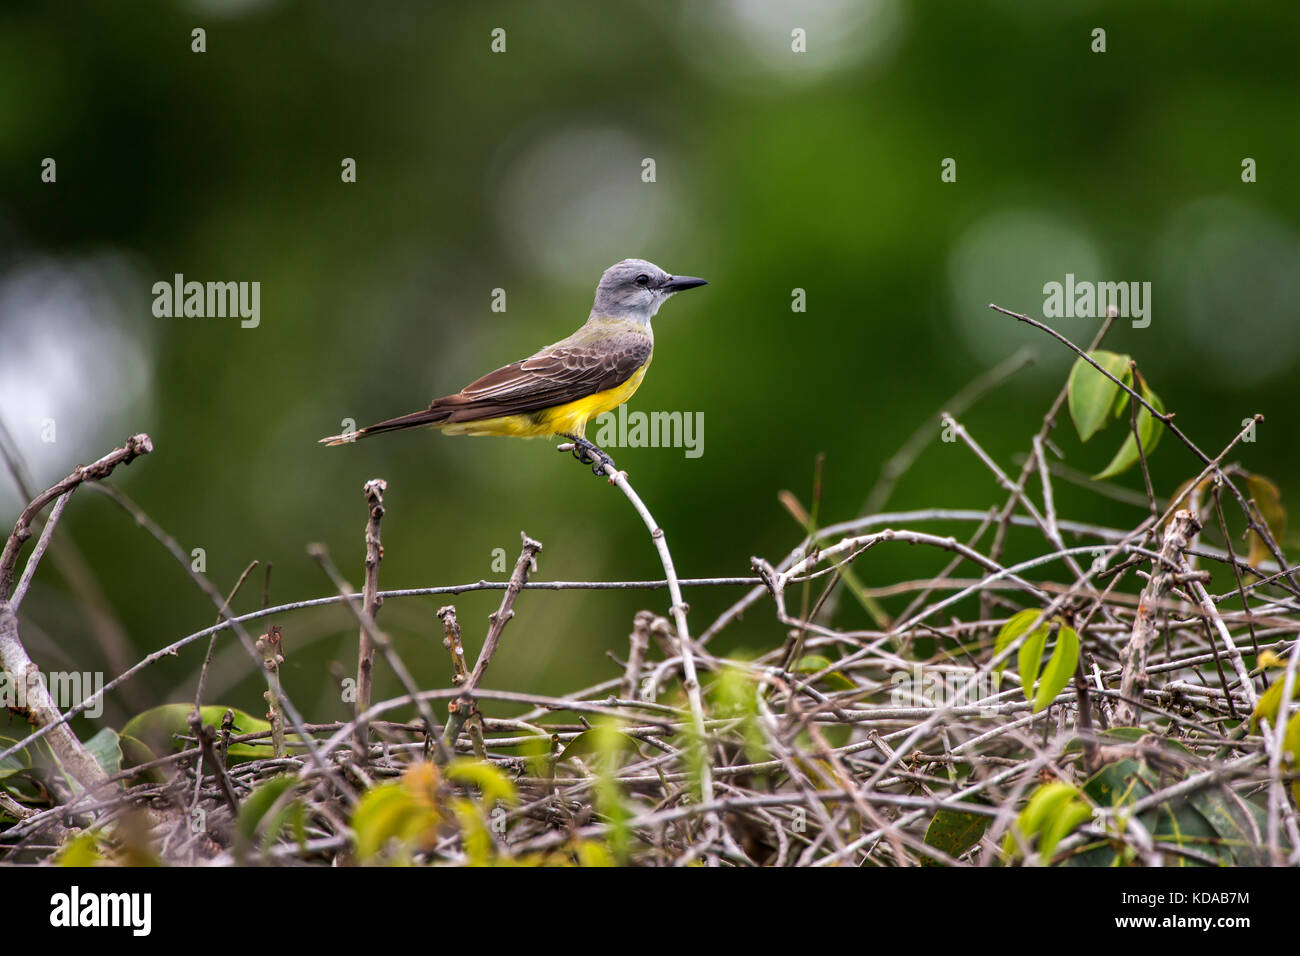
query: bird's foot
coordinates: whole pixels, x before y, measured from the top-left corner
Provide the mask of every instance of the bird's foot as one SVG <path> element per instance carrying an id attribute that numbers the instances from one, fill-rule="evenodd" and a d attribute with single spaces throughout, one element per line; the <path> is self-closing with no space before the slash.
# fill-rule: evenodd
<path id="1" fill-rule="evenodd" d="M 576 460 L 583 464 L 592 465 L 593 474 L 599 477 L 604 477 L 607 471 L 612 474 L 617 471 L 614 461 L 607 453 L 583 437 L 575 435 L 566 434 L 562 436 L 568 439 L 572 444 L 568 446 Z M 565 446 L 561 446 L 561 450 L 565 450 Z"/>

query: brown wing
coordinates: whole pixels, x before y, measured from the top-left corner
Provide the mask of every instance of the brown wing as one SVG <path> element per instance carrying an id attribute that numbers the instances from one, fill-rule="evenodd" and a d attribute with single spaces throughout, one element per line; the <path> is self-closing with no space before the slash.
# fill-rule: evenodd
<path id="1" fill-rule="evenodd" d="M 435 400 L 429 409 L 448 412 L 445 422 L 458 422 L 538 411 L 611 389 L 628 380 L 650 357 L 653 345 L 649 337 L 621 339 L 614 347 L 558 346 L 488 373 L 464 388 L 460 393 Z"/>
<path id="2" fill-rule="evenodd" d="M 423 426 L 474 421 L 514 414 L 526 414 L 569 402 L 616 387 L 626 381 L 649 360 L 653 346 L 648 335 L 623 334 L 596 347 L 581 345 L 556 345 L 529 358 L 503 367 L 480 378 L 456 394 L 437 399 L 427 409 L 369 426 L 347 436 L 339 435 L 321 439 L 322 443 L 336 445 L 377 434 Z"/>

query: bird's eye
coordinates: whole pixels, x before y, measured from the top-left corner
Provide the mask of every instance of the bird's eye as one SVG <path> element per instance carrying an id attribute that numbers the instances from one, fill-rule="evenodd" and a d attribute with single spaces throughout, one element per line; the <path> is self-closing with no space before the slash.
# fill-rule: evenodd
<path id="1" fill-rule="evenodd" d="M 649 284 L 649 276 L 643 273 L 638 275 L 635 280 L 636 284 L 643 287 Z"/>

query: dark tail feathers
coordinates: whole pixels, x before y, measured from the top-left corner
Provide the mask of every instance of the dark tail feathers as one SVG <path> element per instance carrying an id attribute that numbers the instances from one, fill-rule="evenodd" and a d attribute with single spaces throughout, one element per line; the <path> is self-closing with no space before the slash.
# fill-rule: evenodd
<path id="1" fill-rule="evenodd" d="M 320 443 L 332 446 L 351 443 L 362 438 L 387 432 L 443 423 L 448 419 L 450 412 L 449 408 L 441 407 L 428 409 L 406 415 L 363 428 L 351 433 L 346 433 L 319 439 Z"/>

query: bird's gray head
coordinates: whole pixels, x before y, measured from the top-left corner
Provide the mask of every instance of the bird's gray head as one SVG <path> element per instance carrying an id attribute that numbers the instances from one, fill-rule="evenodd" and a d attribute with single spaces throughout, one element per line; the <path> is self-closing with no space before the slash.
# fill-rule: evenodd
<path id="1" fill-rule="evenodd" d="M 665 300 L 676 292 L 708 284 L 703 279 L 671 275 L 652 263 L 641 259 L 624 259 L 605 271 L 597 287 L 591 316 L 628 319 L 648 324 Z"/>

